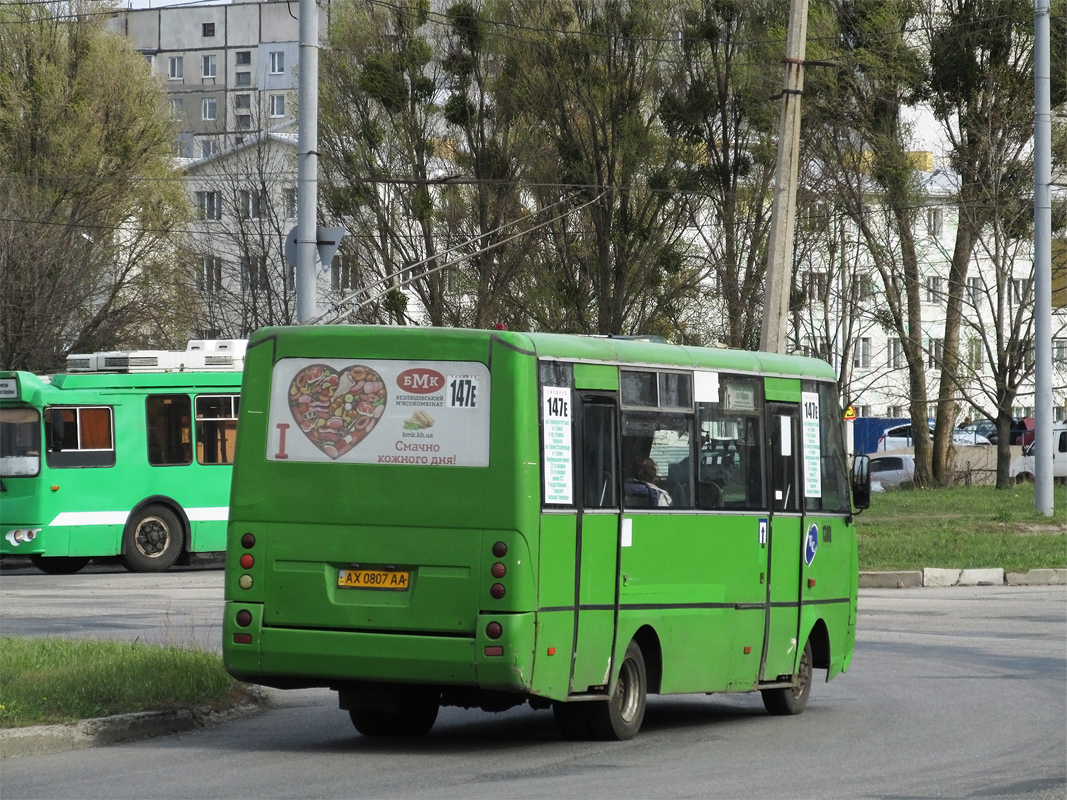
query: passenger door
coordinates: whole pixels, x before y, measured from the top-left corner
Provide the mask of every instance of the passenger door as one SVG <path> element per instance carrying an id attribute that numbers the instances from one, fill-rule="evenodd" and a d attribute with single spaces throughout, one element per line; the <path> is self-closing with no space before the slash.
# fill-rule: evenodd
<path id="1" fill-rule="evenodd" d="M 803 541 L 802 518 L 800 427 L 800 409 L 798 404 L 773 402 L 767 404 L 771 487 L 768 550 L 767 624 L 760 680 L 771 681 L 793 672 L 798 645 L 800 586 L 800 566 Z"/>

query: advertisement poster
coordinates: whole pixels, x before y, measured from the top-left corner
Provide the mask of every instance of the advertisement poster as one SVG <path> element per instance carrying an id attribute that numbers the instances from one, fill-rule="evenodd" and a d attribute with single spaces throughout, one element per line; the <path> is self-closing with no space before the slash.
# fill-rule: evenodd
<path id="1" fill-rule="evenodd" d="M 359 359 L 324 359 L 290 358 L 277 361 L 272 374 L 267 460 L 276 461 L 485 467 L 489 465 L 490 405 L 490 375 L 486 365 L 476 362 L 436 362 Z"/>

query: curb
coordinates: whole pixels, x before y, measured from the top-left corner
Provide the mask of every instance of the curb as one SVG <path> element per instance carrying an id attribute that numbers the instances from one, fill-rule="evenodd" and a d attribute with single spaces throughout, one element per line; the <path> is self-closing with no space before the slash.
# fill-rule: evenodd
<path id="1" fill-rule="evenodd" d="M 258 690 L 250 690 L 245 702 L 227 709 L 217 710 L 194 708 L 130 713 L 92 719 L 66 724 L 0 729 L 0 758 L 7 758 L 50 754 L 90 748 L 128 741 L 186 732 L 259 714 L 268 709 L 270 705 L 266 694 Z"/>
<path id="2" fill-rule="evenodd" d="M 1016 586 L 1046 586 L 1067 585 L 1067 569 L 1036 569 L 1025 572 L 1006 572 L 1002 569 L 960 569 L 925 568 L 922 570 L 873 572 L 859 572 L 859 588 L 900 588 L 1009 585 Z"/>

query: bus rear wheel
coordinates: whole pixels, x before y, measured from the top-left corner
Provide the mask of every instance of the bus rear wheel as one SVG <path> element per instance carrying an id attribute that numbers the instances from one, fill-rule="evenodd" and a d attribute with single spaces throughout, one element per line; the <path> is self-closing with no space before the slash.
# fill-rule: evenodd
<path id="1" fill-rule="evenodd" d="M 794 677 L 793 685 L 788 688 L 762 690 L 761 694 L 766 710 L 772 715 L 798 715 L 805 709 L 810 694 L 812 679 L 812 656 L 810 641 L 805 644 L 797 674 Z"/>
<path id="2" fill-rule="evenodd" d="M 85 567 L 90 561 L 90 557 L 50 557 L 38 555 L 31 555 L 30 560 L 33 565 L 44 573 L 52 575 L 68 575 L 76 573 Z"/>
<path id="3" fill-rule="evenodd" d="M 161 572 L 170 568 L 176 561 L 182 550 L 182 528 L 177 516 L 169 508 L 158 504 L 148 506 L 140 510 L 127 524 L 124 534 L 122 560 L 127 569 L 133 572 Z"/>
<path id="4" fill-rule="evenodd" d="M 607 703 L 591 702 L 577 704 L 576 708 L 584 713 L 591 738 L 606 741 L 623 741 L 633 739 L 640 729 L 645 712 L 647 697 L 647 675 L 642 652 L 636 641 L 631 641 L 625 653 L 615 687 Z"/>

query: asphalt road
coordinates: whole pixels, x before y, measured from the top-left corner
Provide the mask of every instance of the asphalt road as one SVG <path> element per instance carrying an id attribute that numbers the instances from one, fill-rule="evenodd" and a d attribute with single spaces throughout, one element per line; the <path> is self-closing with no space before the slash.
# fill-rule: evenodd
<path id="1" fill-rule="evenodd" d="M 502 714 L 444 708 L 430 737 L 414 742 L 376 740 L 359 737 L 329 691 L 271 692 L 277 706 L 265 714 L 184 735 L 68 753 L 5 760 L 0 771 L 0 798 L 207 798 L 274 797 L 551 798 L 680 797 L 737 798 L 1067 798 L 1067 586 L 861 590 L 859 636 L 851 671 L 827 683 L 815 683 L 808 709 L 798 718 L 767 717 L 758 695 L 650 698 L 645 724 L 636 740 L 625 743 L 575 743 L 560 740 L 548 712 L 519 708 Z M 0 633 L 135 638 L 218 648 L 222 572 L 192 568 L 155 577 L 99 570 L 61 579 L 7 568 L 0 575 Z"/>

